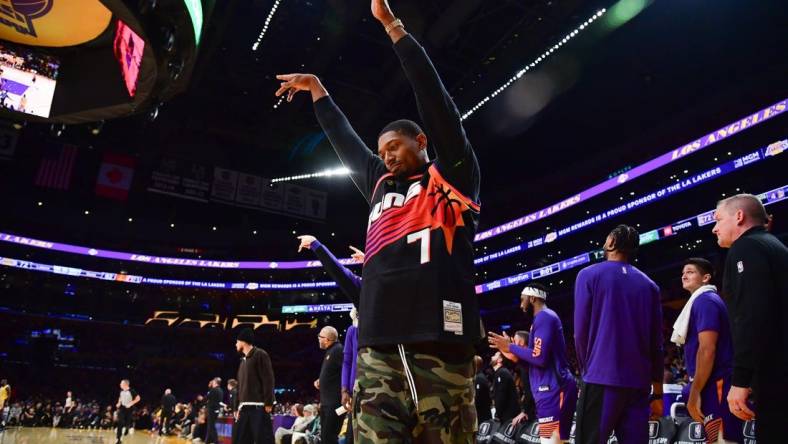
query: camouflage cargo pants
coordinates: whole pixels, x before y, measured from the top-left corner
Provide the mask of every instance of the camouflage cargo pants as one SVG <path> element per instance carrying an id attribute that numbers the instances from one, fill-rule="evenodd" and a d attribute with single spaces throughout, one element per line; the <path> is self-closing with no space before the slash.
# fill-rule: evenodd
<path id="1" fill-rule="evenodd" d="M 418 400 L 417 409 L 399 351 L 397 346 L 373 347 L 360 348 L 357 364 L 357 376 L 354 388 L 354 421 L 353 430 L 356 443 L 474 443 L 477 423 L 474 399 L 472 352 L 471 346 L 427 343 L 404 346 L 404 354 L 413 378 Z"/>

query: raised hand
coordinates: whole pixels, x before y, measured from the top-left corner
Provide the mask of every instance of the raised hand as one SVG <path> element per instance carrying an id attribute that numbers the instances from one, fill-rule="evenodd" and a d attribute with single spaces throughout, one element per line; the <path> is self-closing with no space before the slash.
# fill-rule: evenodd
<path id="1" fill-rule="evenodd" d="M 380 22 L 385 26 L 395 20 L 395 17 L 388 3 L 388 0 L 372 0 L 371 5 L 371 11 L 373 16 Z"/>
<path id="2" fill-rule="evenodd" d="M 286 93 L 286 97 L 288 102 L 292 101 L 293 96 L 299 91 L 307 91 L 314 92 L 317 87 L 323 88 L 318 78 L 312 74 L 306 74 L 295 73 L 291 74 L 281 74 L 276 76 L 277 79 L 282 81 L 278 90 L 276 91 L 275 96 L 279 97 Z"/>
<path id="3" fill-rule="evenodd" d="M 304 249 L 310 249 L 312 243 L 317 240 L 314 236 L 308 235 L 302 235 L 296 237 L 300 240 L 300 244 L 298 248 L 298 252 L 301 252 L 303 248 Z"/>
<path id="4" fill-rule="evenodd" d="M 490 348 L 497 349 L 504 353 L 509 353 L 510 350 L 509 347 L 511 343 L 510 339 L 506 336 L 499 335 L 493 332 L 488 332 L 488 341 Z"/>
<path id="5" fill-rule="evenodd" d="M 351 258 L 360 263 L 363 263 L 365 258 L 365 253 L 355 247 L 351 246 L 348 247 L 353 251 L 353 254 L 351 254 Z"/>

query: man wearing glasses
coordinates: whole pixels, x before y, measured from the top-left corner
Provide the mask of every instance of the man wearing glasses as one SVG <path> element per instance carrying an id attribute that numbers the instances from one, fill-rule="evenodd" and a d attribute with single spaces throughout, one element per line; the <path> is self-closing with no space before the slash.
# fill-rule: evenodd
<path id="1" fill-rule="evenodd" d="M 341 404 L 341 375 L 343 359 L 343 347 L 338 342 L 338 333 L 334 327 L 328 326 L 322 328 L 318 336 L 319 345 L 321 349 L 326 351 L 323 360 L 319 379 L 314 383 L 320 394 L 320 408 L 321 444 L 334 444 L 338 442 L 338 436 L 341 425 L 340 418 L 335 411 Z"/>

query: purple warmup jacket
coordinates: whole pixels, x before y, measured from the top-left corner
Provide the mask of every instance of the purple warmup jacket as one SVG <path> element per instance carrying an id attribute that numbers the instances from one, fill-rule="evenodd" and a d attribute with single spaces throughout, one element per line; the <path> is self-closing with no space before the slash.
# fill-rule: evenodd
<path id="1" fill-rule="evenodd" d="M 552 396 L 556 391 L 561 389 L 573 377 L 569 367 L 566 352 L 566 348 L 561 321 L 555 312 L 547 307 L 534 316 L 534 319 L 529 337 L 529 347 L 523 347 L 512 344 L 509 349 L 519 359 L 520 363 L 528 367 L 530 387 L 535 399 L 539 399 L 543 396 L 548 395 Z"/>
<path id="2" fill-rule="evenodd" d="M 347 331 L 344 346 L 344 352 L 342 372 L 342 381 L 341 385 L 342 389 L 352 393 L 356 377 L 356 365 L 358 349 L 357 346 L 357 326 L 351 325 Z"/>
<path id="3" fill-rule="evenodd" d="M 574 321 L 577 358 L 583 380 L 588 383 L 628 388 L 647 389 L 653 381 L 661 381 L 663 376 L 663 351 L 662 318 L 659 288 L 650 278 L 630 264 L 616 261 L 604 261 L 581 270 L 576 279 Z"/>

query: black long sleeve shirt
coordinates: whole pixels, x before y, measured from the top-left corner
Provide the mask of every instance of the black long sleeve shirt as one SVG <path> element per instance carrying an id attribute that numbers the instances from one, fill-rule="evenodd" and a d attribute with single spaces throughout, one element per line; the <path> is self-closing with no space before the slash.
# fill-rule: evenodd
<path id="1" fill-rule="evenodd" d="M 336 342 L 326 350 L 322 364 L 319 379 L 320 389 L 320 398 L 321 408 L 335 408 L 340 406 L 341 402 L 341 375 L 343 359 L 343 346 Z"/>
<path id="2" fill-rule="evenodd" d="M 174 408 L 177 403 L 177 401 L 174 395 L 170 394 L 165 394 L 167 395 L 163 395 L 161 402 L 163 410 L 169 412 L 173 412 Z"/>
<path id="3" fill-rule="evenodd" d="M 263 350 L 254 346 L 248 354 L 242 358 L 238 371 L 238 393 L 236 410 L 240 404 L 247 402 L 258 403 L 263 403 L 268 406 L 273 406 L 274 400 L 274 375 L 269 355 Z"/>
<path id="4" fill-rule="evenodd" d="M 491 419 L 491 410 L 492 404 L 490 383 L 484 373 L 479 372 L 475 377 L 475 406 L 476 406 L 478 422 L 480 423 Z"/>
<path id="5" fill-rule="evenodd" d="M 220 409 L 220 404 L 224 398 L 224 394 L 222 389 L 218 387 L 214 387 L 209 390 L 207 397 L 207 408 L 209 412 L 215 411 Z"/>
<path id="6" fill-rule="evenodd" d="M 517 390 L 514 379 L 508 369 L 504 367 L 500 367 L 494 374 L 493 385 L 495 412 L 497 418 L 503 423 L 512 419 L 520 413 L 520 409 Z"/>
<path id="7" fill-rule="evenodd" d="M 759 388 L 772 382 L 788 378 L 788 295 L 788 248 L 762 227 L 753 227 L 742 235 L 732 244 L 726 259 L 724 274 L 723 293 L 728 299 L 734 346 L 734 366 L 732 384 L 739 387 L 752 387 L 757 398 Z"/>
<path id="8" fill-rule="evenodd" d="M 412 87 L 426 135 L 438 158 L 409 177 L 396 177 L 388 172 L 382 160 L 367 147 L 330 97 L 323 97 L 313 104 L 319 122 L 343 164 L 351 170 L 351 178 L 370 205 L 359 312 L 359 347 L 436 341 L 466 344 L 477 342 L 483 335 L 474 285 L 473 240 L 479 216 L 478 202 L 480 177 L 478 162 L 462 126 L 459 113 L 425 51 L 412 36 L 406 35 L 393 46 Z"/>

